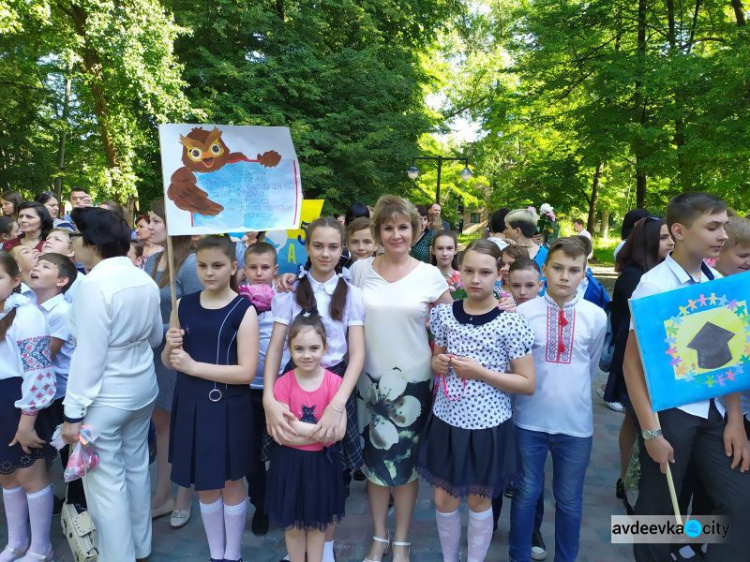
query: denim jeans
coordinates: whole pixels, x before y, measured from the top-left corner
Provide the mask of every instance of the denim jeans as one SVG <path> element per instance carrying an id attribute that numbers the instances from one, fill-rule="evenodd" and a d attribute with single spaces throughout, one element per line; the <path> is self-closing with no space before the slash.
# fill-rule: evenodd
<path id="1" fill-rule="evenodd" d="M 592 437 L 582 438 L 559 434 L 551 434 L 517 428 L 516 432 L 523 475 L 514 492 L 511 508 L 510 557 L 511 562 L 529 562 L 531 554 L 531 538 L 534 527 L 536 504 L 544 484 L 544 470 L 548 451 L 551 452 L 553 465 L 552 486 L 556 506 L 555 513 L 555 562 L 572 562 L 576 560 L 579 548 L 579 539 L 582 515 L 583 483 L 590 458 L 592 443 Z"/>

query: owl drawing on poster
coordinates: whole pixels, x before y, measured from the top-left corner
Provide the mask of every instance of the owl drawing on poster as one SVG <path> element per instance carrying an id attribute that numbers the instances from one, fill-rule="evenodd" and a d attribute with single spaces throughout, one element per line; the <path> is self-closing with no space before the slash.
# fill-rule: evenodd
<path id="1" fill-rule="evenodd" d="M 195 173 L 211 173 L 239 162 L 256 162 L 267 168 L 276 167 L 281 160 L 281 155 L 273 150 L 257 155 L 255 160 L 248 159 L 242 152 L 231 152 L 223 140 L 221 130 L 215 127 L 210 131 L 196 126 L 185 136 L 180 135 L 180 143 L 183 147 L 182 158 L 183 167 L 177 169 L 171 177 L 171 182 L 167 191 L 167 195 L 179 209 L 204 216 L 216 216 L 224 210 L 223 206 L 211 200 L 206 192 L 198 187 Z"/>

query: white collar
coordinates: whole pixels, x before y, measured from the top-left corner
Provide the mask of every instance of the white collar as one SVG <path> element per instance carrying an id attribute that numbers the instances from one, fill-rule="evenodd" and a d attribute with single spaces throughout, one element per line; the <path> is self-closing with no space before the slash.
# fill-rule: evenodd
<path id="1" fill-rule="evenodd" d="M 41 309 L 42 308 L 48 312 L 55 308 L 55 307 L 62 302 L 66 302 L 65 300 L 64 293 L 59 293 L 53 297 L 43 303 L 38 305 Z"/>
<path id="2" fill-rule="evenodd" d="M 307 276 L 311 284 L 314 293 L 322 290 L 330 296 L 332 296 L 338 284 L 339 279 L 340 275 L 335 274 L 327 281 L 323 283 L 318 281 L 308 272 Z"/>

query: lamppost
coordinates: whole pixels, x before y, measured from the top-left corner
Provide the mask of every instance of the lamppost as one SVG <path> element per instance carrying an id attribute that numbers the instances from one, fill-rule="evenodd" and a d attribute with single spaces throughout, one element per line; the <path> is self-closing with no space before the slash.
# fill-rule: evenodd
<path id="1" fill-rule="evenodd" d="M 448 157 L 438 156 L 436 157 L 418 157 L 412 158 L 411 168 L 407 169 L 407 174 L 410 179 L 414 180 L 419 176 L 420 172 L 418 168 L 414 165 L 416 160 L 428 160 L 437 162 L 437 174 L 436 197 L 436 203 L 440 205 L 441 172 L 443 161 L 459 161 L 464 162 L 465 166 L 463 170 L 459 173 L 462 180 L 467 181 L 472 177 L 472 173 L 468 166 L 468 158 L 454 157 Z"/>

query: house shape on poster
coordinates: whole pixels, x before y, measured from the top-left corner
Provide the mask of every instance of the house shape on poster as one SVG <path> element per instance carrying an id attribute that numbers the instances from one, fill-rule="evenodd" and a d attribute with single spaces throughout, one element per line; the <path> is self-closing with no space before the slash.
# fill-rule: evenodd
<path id="1" fill-rule="evenodd" d="M 706 322 L 696 335 L 689 343 L 687 347 L 693 350 L 697 353 L 697 364 L 702 369 L 716 369 L 730 362 L 733 358 L 731 350 L 728 344 L 735 334 L 711 322 Z"/>

